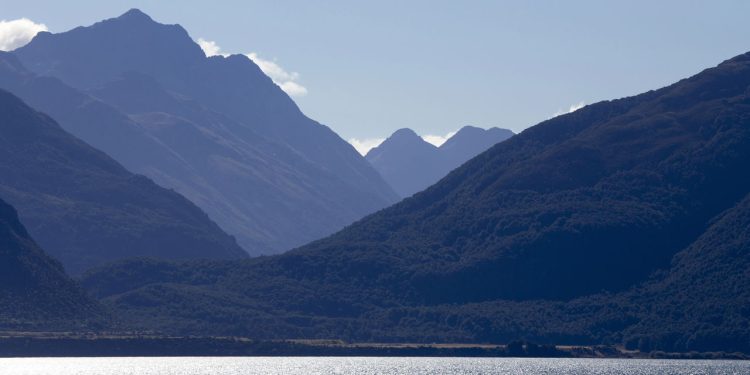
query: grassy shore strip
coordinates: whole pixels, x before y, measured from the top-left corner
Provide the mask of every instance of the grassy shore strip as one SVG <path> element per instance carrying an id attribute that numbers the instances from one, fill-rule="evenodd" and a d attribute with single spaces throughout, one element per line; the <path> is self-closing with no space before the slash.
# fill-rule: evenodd
<path id="1" fill-rule="evenodd" d="M 558 357 L 581 358 L 663 358 L 686 359 L 750 359 L 747 355 L 739 353 L 668 353 L 660 352 L 644 353 L 611 346 L 561 346 L 539 345 L 517 341 L 506 345 L 458 343 L 348 343 L 337 340 L 281 340 L 273 341 L 257 340 L 241 337 L 176 337 L 142 334 L 79 333 L 65 332 L 0 332 L 0 357 L 76 357 L 175 356 L 374 356 L 407 357 Z"/>

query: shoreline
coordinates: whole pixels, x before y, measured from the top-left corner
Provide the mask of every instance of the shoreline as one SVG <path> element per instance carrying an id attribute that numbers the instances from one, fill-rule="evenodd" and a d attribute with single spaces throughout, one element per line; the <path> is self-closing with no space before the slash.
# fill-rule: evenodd
<path id="1" fill-rule="evenodd" d="M 509 345 L 460 343 L 349 343 L 339 340 L 311 340 L 301 339 L 279 340 L 256 340 L 244 337 L 168 336 L 137 334 L 95 334 L 32 332 L 0 332 L 0 358 L 41 357 L 169 357 L 292 356 L 309 357 L 314 356 L 345 357 L 505 357 L 564 358 L 681 359 L 722 359 L 749 360 L 750 356 L 742 353 L 708 352 L 671 353 L 663 352 L 644 353 L 613 346 L 540 345 L 516 342 Z"/>

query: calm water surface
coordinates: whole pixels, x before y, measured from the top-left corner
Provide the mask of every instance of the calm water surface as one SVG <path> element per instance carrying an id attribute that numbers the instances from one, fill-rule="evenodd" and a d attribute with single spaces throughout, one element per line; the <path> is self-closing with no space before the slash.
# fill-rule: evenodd
<path id="1" fill-rule="evenodd" d="M 0 359 L 0 375 L 35 375 L 39 374 L 62 375 L 173 375 L 197 375 L 220 374 L 238 375 L 263 374 L 405 374 L 516 374 L 520 375 L 535 374 L 604 374 L 608 375 L 679 374 L 701 375 L 706 374 L 750 374 L 750 362 L 736 361 L 697 361 L 596 359 L 527 359 L 505 358 L 395 358 L 333 357 L 171 357 L 167 358 L 34 358 Z"/>

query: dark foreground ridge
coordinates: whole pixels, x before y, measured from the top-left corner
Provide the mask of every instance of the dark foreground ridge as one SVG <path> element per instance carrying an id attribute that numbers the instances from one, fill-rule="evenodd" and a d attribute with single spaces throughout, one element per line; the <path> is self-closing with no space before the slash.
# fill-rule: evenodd
<path id="1" fill-rule="evenodd" d="M 29 235 L 25 227 L 19 222 L 17 214 L 14 208 L 0 200 L 0 330 L 88 329 L 97 326 L 101 327 L 107 324 L 105 311 L 93 300 L 72 280 L 66 275 L 60 263 L 50 257 L 41 250 Z"/>

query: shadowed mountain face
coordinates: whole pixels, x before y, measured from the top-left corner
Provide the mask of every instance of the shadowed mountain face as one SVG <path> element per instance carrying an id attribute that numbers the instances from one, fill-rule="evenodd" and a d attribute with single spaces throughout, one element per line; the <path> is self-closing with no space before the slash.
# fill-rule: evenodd
<path id="1" fill-rule="evenodd" d="M 77 273 L 101 263 L 132 256 L 152 256 L 173 259 L 209 258 L 218 259 L 246 258 L 245 252 L 197 207 L 177 193 L 160 187 L 145 177 L 132 174 L 106 155 L 82 142 L 63 130 L 50 118 L 29 108 L 21 100 L 5 91 L 0 91 L 0 196 L 17 207 L 22 219 L 38 243 L 63 263 L 70 272 Z"/>
<path id="2" fill-rule="evenodd" d="M 636 306 L 654 306 L 652 312 L 628 329 L 628 334 L 638 340 L 632 340 L 631 345 L 640 345 L 641 349 L 676 350 L 690 350 L 698 347 L 704 350 L 733 350 L 750 351 L 750 290 L 745 286 L 750 285 L 750 195 L 712 220 L 708 229 L 692 244 L 674 257 L 671 268 L 662 277 L 647 284 L 643 291 L 632 291 L 627 296 L 634 300 Z"/>
<path id="3" fill-rule="evenodd" d="M 486 130 L 470 126 L 465 126 L 441 146 L 437 147 L 425 141 L 410 129 L 400 129 L 393 134 L 380 145 L 372 149 L 365 157 L 370 163 L 396 191 L 401 197 L 408 197 L 430 186 L 445 176 L 451 171 L 498 142 L 504 141 L 514 134 L 510 131 L 505 129 L 493 128 Z"/>
<path id="4" fill-rule="evenodd" d="M 251 254 L 265 254 L 283 251 L 325 236 L 370 213 L 394 202 L 398 197 L 372 167 L 349 145 L 328 128 L 304 116 L 293 101 L 250 60 L 243 55 L 206 57 L 181 26 L 159 24 L 138 10 L 132 10 L 119 17 L 58 34 L 40 33 L 32 42 L 13 53 L 35 78 L 16 86 L 19 94 L 39 109 L 50 113 L 68 131 L 109 154 L 131 171 L 144 174 L 163 186 L 175 189 L 201 207 Z M 76 91 L 75 98 L 63 105 L 58 97 L 44 92 L 49 85 L 64 91 Z"/>
<path id="5" fill-rule="evenodd" d="M 343 337 L 362 340 L 506 341 L 517 337 L 556 343 L 621 343 L 650 350 L 750 350 L 750 297 L 747 292 L 750 242 L 748 235 L 748 196 L 750 188 L 750 52 L 667 87 L 628 98 L 597 103 L 536 125 L 474 158 L 425 191 L 366 218 L 332 236 L 279 256 L 229 263 L 180 264 L 139 260 L 111 266 L 88 274 L 83 283 L 103 301 L 122 313 L 130 326 L 174 332 L 203 332 L 244 333 L 272 337 Z M 160 314 L 171 319 L 153 319 Z"/>
<path id="6" fill-rule="evenodd" d="M 91 323 L 103 323 L 103 312 L 96 302 L 87 297 L 83 291 L 65 274 L 60 263 L 46 255 L 35 243 L 19 220 L 14 208 L 0 199 L 0 329 L 51 329 L 62 330 Z"/>

